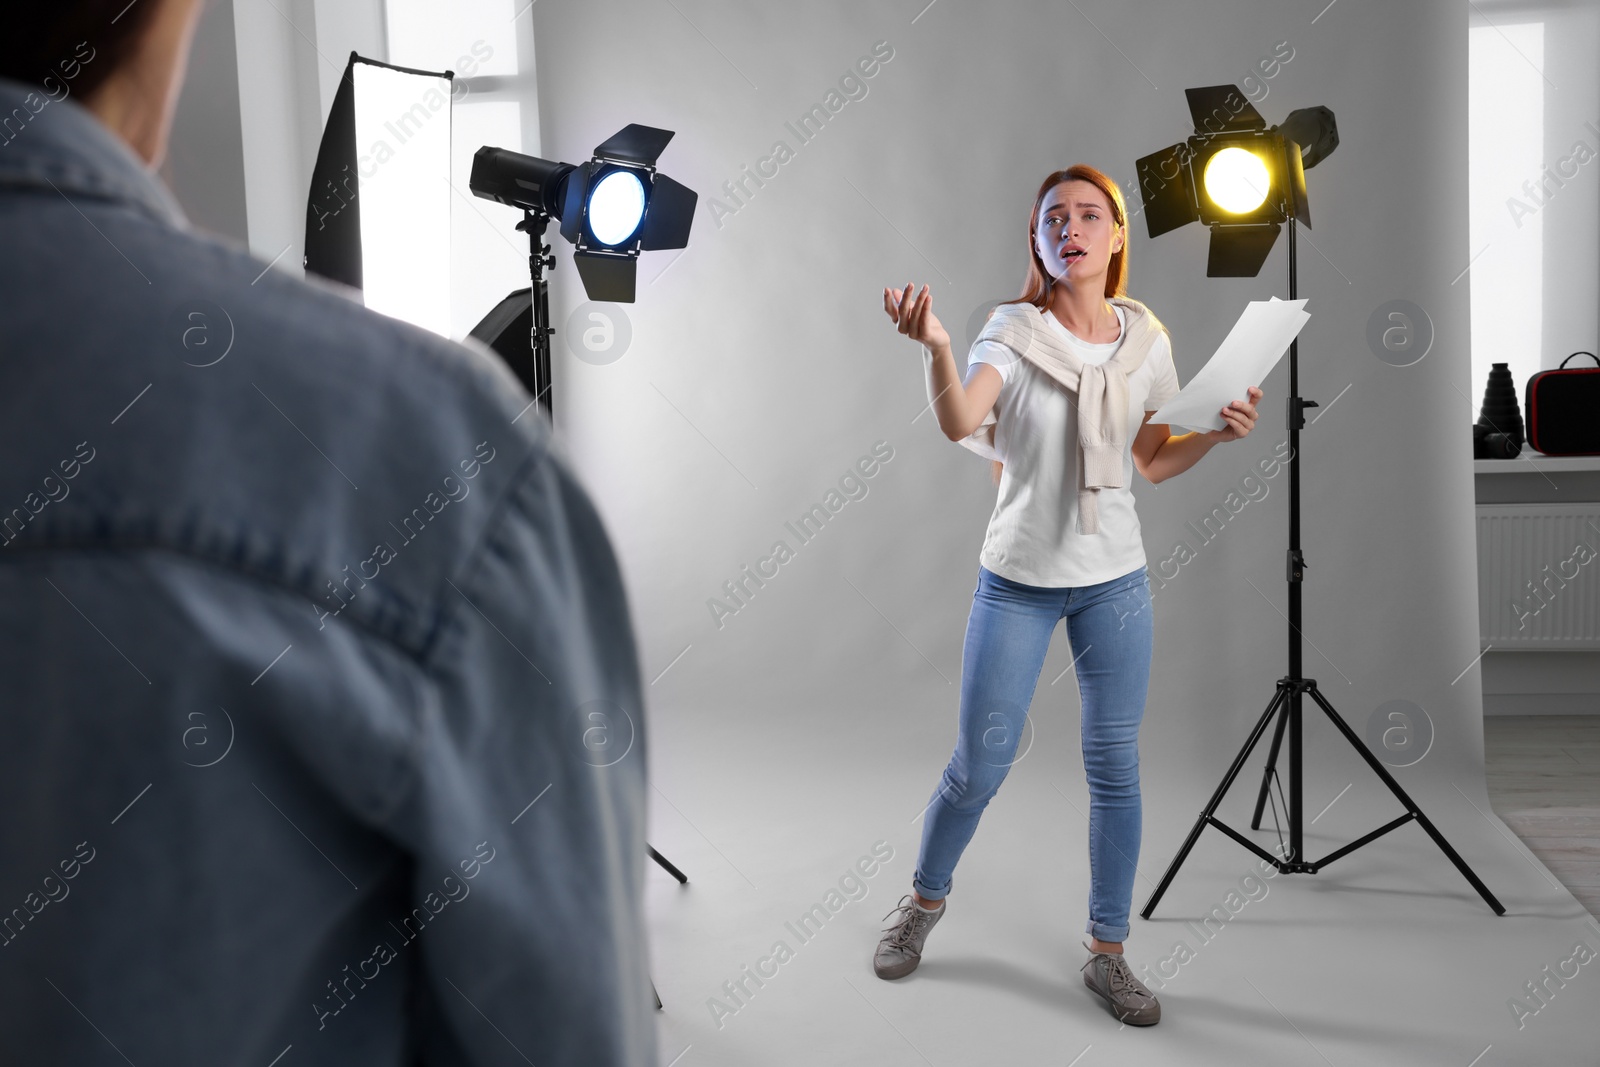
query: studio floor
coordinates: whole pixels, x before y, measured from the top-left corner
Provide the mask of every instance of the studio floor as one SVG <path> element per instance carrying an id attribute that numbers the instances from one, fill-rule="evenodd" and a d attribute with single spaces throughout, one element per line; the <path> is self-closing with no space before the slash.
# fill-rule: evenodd
<path id="1" fill-rule="evenodd" d="M 1592 916 L 1600 916 L 1600 715 L 1531 715 L 1527 716 L 1493 716 L 1485 719 L 1485 763 L 1489 795 L 1494 811 Z"/>
<path id="2" fill-rule="evenodd" d="M 1163 1020 L 1152 1028 L 1125 1027 L 1082 984 L 1087 893 L 1086 790 L 1075 732 L 1047 719 L 989 807 L 956 872 L 947 910 L 914 975 L 892 983 L 874 977 L 870 959 L 887 914 L 908 890 L 921 828 L 920 813 L 949 754 L 945 730 L 914 730 L 892 701 L 877 706 L 658 710 L 652 740 L 651 843 L 690 875 L 685 886 L 651 863 L 646 892 L 662 1067 L 786 1065 L 1208 1065 L 1212 1064 L 1587 1067 L 1600 1064 L 1600 957 L 1600 926 L 1590 914 L 1600 890 L 1596 827 L 1600 814 L 1600 718 L 1526 717 L 1487 720 L 1488 781 L 1422 785 L 1398 779 L 1507 909 L 1499 918 L 1416 824 L 1407 824 L 1313 874 L 1263 877 L 1255 857 L 1216 829 L 1207 829 L 1149 920 L 1138 916 L 1226 766 L 1178 782 L 1144 769 L 1145 824 L 1126 956 L 1162 1001 Z M 1357 757 L 1309 759 L 1336 744 L 1327 727 L 1307 730 L 1307 795 L 1343 798 L 1306 831 L 1306 855 L 1318 859 L 1404 810 Z M 1270 851 L 1276 834 L 1247 827 L 1265 753 L 1259 747 L 1217 815 Z M 796 924 L 820 904 L 826 921 Z"/>

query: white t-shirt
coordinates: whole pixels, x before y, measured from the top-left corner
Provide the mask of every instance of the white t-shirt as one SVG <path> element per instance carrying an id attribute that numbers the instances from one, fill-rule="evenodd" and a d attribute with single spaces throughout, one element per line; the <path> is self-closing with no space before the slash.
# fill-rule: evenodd
<path id="1" fill-rule="evenodd" d="M 1003 384 L 996 402 L 995 447 L 1004 463 L 997 501 L 979 559 L 990 571 L 1015 582 L 1042 587 L 1086 586 L 1108 581 L 1145 566 L 1146 560 L 1131 488 L 1134 476 L 1131 447 L 1146 412 L 1155 410 L 1180 391 L 1169 340 L 1163 331 L 1139 368 L 1128 376 L 1128 428 L 1124 451 L 1124 487 L 1098 489 L 1099 531 L 1091 535 L 1077 534 L 1078 489 L 1076 397 L 1039 368 L 995 340 L 975 344 L 968 361 L 991 363 L 1002 376 Z M 1078 339 L 1049 311 L 1041 316 L 1085 363 L 1102 364 L 1114 356 L 1127 330 L 1125 309 L 1113 304 L 1121 328 L 1116 341 L 1094 345 Z"/>

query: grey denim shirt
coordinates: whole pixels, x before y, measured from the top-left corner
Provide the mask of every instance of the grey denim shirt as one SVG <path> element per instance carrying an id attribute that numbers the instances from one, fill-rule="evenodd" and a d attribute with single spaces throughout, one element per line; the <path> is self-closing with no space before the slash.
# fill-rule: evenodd
<path id="1" fill-rule="evenodd" d="M 0 973 L 0 1059 L 13 1063 L 333 1065 L 445 1064 L 656 1065 L 642 898 L 645 856 L 644 698 L 623 578 L 601 519 L 532 399 L 493 355 L 367 311 L 343 289 L 292 278 L 230 244 L 196 232 L 134 153 L 74 100 L 0 78 Z"/>

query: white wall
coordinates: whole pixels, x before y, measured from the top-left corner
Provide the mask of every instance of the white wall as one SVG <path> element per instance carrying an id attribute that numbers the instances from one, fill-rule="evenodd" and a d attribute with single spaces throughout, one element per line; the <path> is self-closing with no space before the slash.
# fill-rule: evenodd
<path id="1" fill-rule="evenodd" d="M 1308 176 L 1315 230 L 1302 233 L 1299 282 L 1312 316 L 1301 342 L 1301 393 L 1323 404 L 1303 436 L 1306 670 L 1358 732 L 1386 700 L 1417 703 L 1441 731 L 1434 759 L 1448 767 L 1482 760 L 1470 453 L 1467 287 L 1450 285 L 1466 261 L 1466 15 L 1459 3 L 1343 0 L 1322 13 L 1261 0 L 1179 3 L 938 5 L 666 5 L 638 2 L 535 6 L 545 155 L 575 161 L 629 120 L 678 131 L 660 166 L 703 197 L 689 251 L 645 258 L 627 353 L 607 366 L 577 359 L 557 335 L 555 417 L 595 492 L 625 561 L 657 716 L 738 711 L 729 728 L 758 729 L 770 709 L 927 701 L 943 730 L 959 684 L 961 643 L 994 492 L 987 464 L 945 440 L 927 415 L 918 347 L 896 334 L 880 306 L 883 285 L 931 282 L 938 312 L 964 349 L 971 315 L 1020 291 L 1030 196 L 1047 171 L 1081 159 L 1108 169 L 1131 193 L 1134 159 L 1189 133 L 1183 88 L 1244 78 L 1284 40 L 1295 50 L 1259 103 L 1270 123 L 1295 108 L 1324 103 L 1338 115 L 1342 145 Z M 1286 358 L 1264 384 L 1263 418 L 1248 440 L 1219 447 L 1194 470 L 1161 485 L 1135 484 L 1152 571 L 1185 539 L 1198 553 L 1156 597 L 1156 668 L 1149 712 L 1167 724 L 1146 742 L 1170 774 L 1196 764 L 1212 780 L 1285 674 L 1286 473 L 1207 545 L 1187 530 L 1285 438 Z M 1282 241 L 1257 280 L 1206 279 L 1204 231 L 1192 226 L 1154 241 L 1133 227 L 1130 294 L 1149 303 L 1173 331 L 1180 378 L 1197 372 L 1249 300 L 1288 294 Z M 895 459 L 720 630 L 707 603 L 778 540 L 879 439 L 891 442 Z M 1429 355 L 1406 369 L 1380 362 L 1365 340 L 1369 317 L 1394 298 L 1424 307 L 1436 332 Z M 812 142 L 801 146 L 788 127 L 880 40 L 894 57 Z M 795 156 L 733 213 L 714 220 L 709 200 L 784 139 Z M 551 299 L 558 328 L 585 298 L 564 253 Z M 1035 700 L 1075 700 L 1048 684 L 1072 659 L 1058 635 Z M 603 68 L 587 46 L 608 41 Z"/>
<path id="2" fill-rule="evenodd" d="M 238 55 L 239 92 L 250 247 L 255 254 L 293 272 L 302 272 L 304 230 L 310 179 L 324 122 L 351 50 L 376 59 L 386 59 L 380 0 L 232 0 Z"/>
<path id="3" fill-rule="evenodd" d="M 240 118 L 240 91 L 233 9 L 230 3 L 208 2 L 197 29 L 161 175 L 193 225 L 244 244 L 248 241 L 243 142 Z"/>

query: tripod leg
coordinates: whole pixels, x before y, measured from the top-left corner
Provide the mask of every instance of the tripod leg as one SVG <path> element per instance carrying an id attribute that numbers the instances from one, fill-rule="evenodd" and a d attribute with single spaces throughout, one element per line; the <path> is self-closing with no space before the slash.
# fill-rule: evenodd
<path id="1" fill-rule="evenodd" d="M 1251 822 L 1251 828 L 1259 830 L 1261 826 L 1261 818 L 1268 798 L 1270 785 L 1288 718 L 1286 703 L 1277 722 L 1263 774 L 1263 779 Z"/>
<path id="2" fill-rule="evenodd" d="M 1142 918 L 1148 919 L 1185 859 L 1262 734 L 1268 721 L 1287 698 L 1287 687 L 1280 681 L 1274 696 L 1254 727 L 1248 739 L 1234 760 L 1222 781 L 1197 819 L 1182 847 L 1169 866 L 1160 882 L 1140 913 Z"/>
<path id="3" fill-rule="evenodd" d="M 687 876 L 660 853 L 647 843 L 648 853 L 658 864 L 682 884 L 687 882 Z"/>
<path id="4" fill-rule="evenodd" d="M 1506 910 L 1406 793 L 1381 762 L 1371 752 L 1365 743 L 1359 738 L 1314 685 L 1307 691 L 1356 750 L 1374 770 L 1427 833 L 1478 892 L 1497 915 L 1503 915 Z"/>

